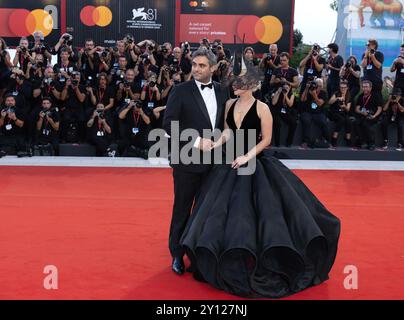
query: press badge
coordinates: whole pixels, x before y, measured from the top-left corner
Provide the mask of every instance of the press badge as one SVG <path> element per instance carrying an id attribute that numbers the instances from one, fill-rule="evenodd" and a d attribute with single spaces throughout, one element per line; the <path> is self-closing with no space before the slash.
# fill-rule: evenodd
<path id="1" fill-rule="evenodd" d="M 139 133 L 139 128 L 133 128 L 132 131 L 133 134 L 136 135 Z"/>
<path id="2" fill-rule="evenodd" d="M 12 95 L 16 97 L 17 95 L 18 97 L 19 92 L 18 91 L 14 91 L 13 93 L 12 91 Z"/>
<path id="3" fill-rule="evenodd" d="M 373 65 L 368 65 L 367 68 L 367 70 L 372 70 L 373 69 Z"/>
<path id="4" fill-rule="evenodd" d="M 43 135 L 49 136 L 50 132 L 49 130 L 44 129 L 43 131 Z"/>
<path id="5" fill-rule="evenodd" d="M 286 108 L 285 107 L 281 109 L 281 113 L 284 114 L 288 113 L 287 112 Z"/>
<path id="6" fill-rule="evenodd" d="M 149 102 L 148 104 L 148 108 L 153 109 L 154 107 L 154 102 Z"/>
<path id="7" fill-rule="evenodd" d="M 402 68 L 400 72 L 404 74 L 404 68 Z"/>
<path id="8" fill-rule="evenodd" d="M 318 107 L 319 106 L 315 103 L 311 103 L 313 104 L 311 106 L 313 110 L 316 110 Z"/>
<path id="9" fill-rule="evenodd" d="M 307 72 L 307 74 L 313 74 L 314 72 L 314 70 L 312 69 L 308 69 Z"/>
<path id="10" fill-rule="evenodd" d="M 9 124 L 5 126 L 6 130 L 10 131 L 11 129 L 12 131 L 12 126 L 13 125 Z"/>
<path id="11" fill-rule="evenodd" d="M 361 111 L 363 113 L 365 113 L 369 111 L 365 108 L 362 108 Z"/>
<path id="12" fill-rule="evenodd" d="M 98 131 L 97 134 L 98 137 L 103 137 L 104 136 L 104 132 L 102 131 Z"/>

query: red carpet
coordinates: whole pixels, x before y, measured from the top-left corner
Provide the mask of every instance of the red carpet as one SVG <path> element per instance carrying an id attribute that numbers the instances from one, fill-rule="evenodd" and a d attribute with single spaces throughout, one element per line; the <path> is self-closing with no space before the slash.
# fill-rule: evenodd
<path id="1" fill-rule="evenodd" d="M 4 167 L 0 169 L 0 299 L 234 299 L 234 297 L 193 280 L 189 274 L 183 277 L 175 276 L 170 269 L 171 259 L 168 252 L 167 241 L 173 194 L 171 170 L 165 169 L 34 168 Z M 327 207 L 342 220 L 342 233 L 337 260 L 328 282 L 318 287 L 312 288 L 288 299 L 404 299 L 404 206 L 403 202 L 404 182 L 404 172 L 322 171 L 295 171 Z M 48 265 L 55 265 L 59 272 L 59 290 L 48 291 L 43 288 L 44 268 Z M 355 265 L 359 270 L 359 289 L 351 291 L 343 289 L 344 269 L 348 265 Z"/>

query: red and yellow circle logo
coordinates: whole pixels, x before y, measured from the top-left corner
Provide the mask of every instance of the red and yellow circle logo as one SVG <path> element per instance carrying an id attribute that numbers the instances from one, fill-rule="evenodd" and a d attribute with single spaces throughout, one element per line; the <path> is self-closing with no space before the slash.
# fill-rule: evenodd
<path id="1" fill-rule="evenodd" d="M 45 37 L 51 33 L 53 29 L 53 19 L 51 15 L 46 11 L 42 9 L 38 9 L 31 11 L 24 9 L 16 9 L 11 12 L 8 18 L 8 25 L 11 32 L 17 37 L 26 37 L 33 34 L 36 31 L 41 31 Z"/>
<path id="2" fill-rule="evenodd" d="M 283 31 L 283 26 L 281 22 L 277 17 L 273 16 L 265 16 L 261 18 L 251 15 L 242 18 L 239 22 L 237 26 L 237 34 L 240 39 L 243 39 L 245 35 L 245 43 L 249 43 L 251 44 L 259 42 L 266 44 L 270 44 L 275 43 L 282 37 Z"/>
<path id="3" fill-rule="evenodd" d="M 112 21 L 113 16 L 111 11 L 108 7 L 104 6 L 97 6 L 99 7 L 91 6 L 87 6 L 82 9 L 80 14 L 80 18 L 83 24 L 87 26 L 94 26 L 105 27 L 109 25 Z"/>

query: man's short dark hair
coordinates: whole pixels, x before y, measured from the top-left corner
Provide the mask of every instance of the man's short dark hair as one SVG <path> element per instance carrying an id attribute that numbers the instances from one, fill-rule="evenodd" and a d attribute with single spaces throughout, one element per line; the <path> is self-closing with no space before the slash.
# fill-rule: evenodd
<path id="1" fill-rule="evenodd" d="M 205 57 L 208 59 L 210 66 L 213 66 L 217 64 L 217 58 L 216 56 L 211 50 L 204 47 L 202 47 L 195 51 L 192 55 L 192 59 L 194 59 L 197 57 Z"/>
<path id="2" fill-rule="evenodd" d="M 338 53 L 339 49 L 339 47 L 336 43 L 332 43 L 328 45 L 328 48 L 332 50 L 334 53 Z"/>
<path id="3" fill-rule="evenodd" d="M 378 41 L 375 39 L 370 39 L 368 40 L 368 44 L 370 44 L 375 45 L 376 51 L 378 48 Z"/>
<path id="4" fill-rule="evenodd" d="M 44 101 L 49 101 L 52 105 L 52 99 L 49 97 L 44 97 L 42 100 L 42 104 Z"/>
<path id="5" fill-rule="evenodd" d="M 286 58 L 285 57 L 289 60 L 290 60 L 290 56 L 289 53 L 285 52 L 283 52 L 279 55 L 281 59 L 282 58 Z"/>
<path id="6" fill-rule="evenodd" d="M 369 84 L 371 88 L 372 86 L 373 88 L 373 86 L 372 82 L 368 80 L 364 80 L 363 82 L 362 80 L 362 86 L 365 84 Z"/>

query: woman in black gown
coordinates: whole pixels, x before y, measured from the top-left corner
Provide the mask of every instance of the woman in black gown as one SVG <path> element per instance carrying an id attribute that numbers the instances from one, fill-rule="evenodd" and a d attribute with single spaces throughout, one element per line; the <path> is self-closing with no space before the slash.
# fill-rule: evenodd
<path id="1" fill-rule="evenodd" d="M 195 279 L 206 282 L 217 288 L 242 297 L 255 298 L 264 297 L 279 298 L 291 295 L 312 286 L 320 284 L 329 279 L 328 275 L 335 261 L 340 231 L 340 220 L 329 212 L 299 178 L 277 159 L 267 153 L 266 147 L 270 144 L 272 136 L 272 117 L 267 105 L 254 99 L 253 92 L 259 83 L 257 78 L 248 74 L 236 78 L 232 86 L 239 99 L 231 100 L 226 104 L 225 127 L 224 133 L 214 147 L 219 147 L 227 142 L 232 135 L 243 132 L 246 140 L 248 129 L 256 129 L 257 146 L 250 150 L 244 144 L 244 155 L 239 155 L 231 164 L 215 165 L 202 188 L 193 208 L 193 212 L 181 240 L 191 264 Z M 256 161 L 256 171 L 250 175 L 238 175 L 239 168 L 247 165 L 249 161 Z"/>

